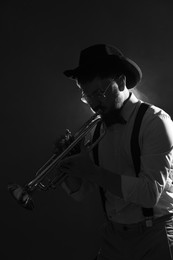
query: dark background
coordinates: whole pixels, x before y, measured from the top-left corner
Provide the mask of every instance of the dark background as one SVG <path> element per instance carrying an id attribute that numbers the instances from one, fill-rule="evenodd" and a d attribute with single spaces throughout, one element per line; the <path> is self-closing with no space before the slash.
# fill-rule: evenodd
<path id="1" fill-rule="evenodd" d="M 116 0 L 89 0 L 27 1 L 22 1 L 1 1 L 1 15 L 2 19 L 1 48 L 2 73 L 1 80 L 1 154 L 1 186 L 0 190 L 1 206 L 1 231 L 0 258 L 4 260 L 16 259 L 20 260 L 53 259 L 65 260 L 69 259 L 92 260 L 99 246 L 99 241 L 97 230 L 103 220 L 103 215 L 99 196 L 97 191 L 80 203 L 73 201 L 59 188 L 54 191 L 36 193 L 34 198 L 36 206 L 33 212 L 26 211 L 13 200 L 7 190 L 7 184 L 12 181 L 23 184 L 31 180 L 38 168 L 51 156 L 54 140 L 68 128 L 74 133 L 91 115 L 86 105 L 80 102 L 80 92 L 73 81 L 66 79 L 62 72 L 67 69 L 77 66 L 80 50 L 92 44 L 99 43 L 109 43 L 117 46 L 129 57 L 136 61 L 143 71 L 143 80 L 138 88 L 143 92 L 142 97 L 147 98 L 152 103 L 163 108 L 172 116 L 173 112 L 172 96 L 173 36 L 173 4 L 172 0 L 156 0 L 144 1 L 136 0 L 132 1 Z"/>

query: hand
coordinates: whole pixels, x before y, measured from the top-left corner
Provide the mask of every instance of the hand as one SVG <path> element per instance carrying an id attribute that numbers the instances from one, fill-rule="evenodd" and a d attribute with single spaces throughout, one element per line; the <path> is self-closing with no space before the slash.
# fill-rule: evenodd
<path id="1" fill-rule="evenodd" d="M 66 135 L 62 135 L 58 137 L 54 145 L 53 153 L 58 155 L 60 154 L 65 150 L 66 150 L 69 145 L 74 141 L 74 135 L 73 137 L 71 133 L 67 128 L 65 134 Z M 72 148 L 68 154 L 69 156 L 73 154 L 81 152 L 80 151 L 80 144 L 79 145 L 75 145 L 75 146 L 73 149 Z"/>
<path id="2" fill-rule="evenodd" d="M 53 151 L 55 154 L 59 154 L 63 152 L 70 144 L 73 140 L 74 139 L 72 135 L 71 136 L 71 132 L 67 129 L 66 130 L 65 135 L 60 135 L 57 139 L 54 144 L 54 148 Z"/>
<path id="3" fill-rule="evenodd" d="M 86 179 L 91 180 L 93 175 L 97 174 L 99 170 L 99 167 L 94 164 L 89 155 L 89 153 L 87 149 L 85 148 L 83 144 L 82 144 L 81 148 L 81 152 L 79 154 L 73 155 L 64 159 L 61 163 L 60 166 L 60 170 L 64 173 Z"/>

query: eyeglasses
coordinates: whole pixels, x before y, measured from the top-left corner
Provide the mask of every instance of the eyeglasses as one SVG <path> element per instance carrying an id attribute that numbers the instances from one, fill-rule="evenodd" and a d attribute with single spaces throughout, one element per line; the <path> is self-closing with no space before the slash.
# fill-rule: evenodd
<path id="1" fill-rule="evenodd" d="M 92 102 L 93 99 L 99 99 L 106 98 L 106 94 L 108 90 L 112 84 L 112 82 L 116 79 L 112 79 L 110 83 L 108 85 L 105 90 L 99 89 L 95 91 L 93 91 L 95 92 L 89 95 L 85 94 L 82 90 L 82 94 L 81 101 L 87 104 Z"/>

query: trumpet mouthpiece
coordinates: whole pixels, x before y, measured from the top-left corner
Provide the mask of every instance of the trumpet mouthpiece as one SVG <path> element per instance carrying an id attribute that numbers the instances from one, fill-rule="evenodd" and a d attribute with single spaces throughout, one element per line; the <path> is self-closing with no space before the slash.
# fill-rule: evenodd
<path id="1" fill-rule="evenodd" d="M 8 186 L 8 190 L 12 196 L 20 205 L 26 209 L 31 210 L 33 210 L 34 206 L 31 196 L 27 191 L 28 190 L 24 187 L 19 186 L 21 185 L 15 184 L 9 184 Z"/>

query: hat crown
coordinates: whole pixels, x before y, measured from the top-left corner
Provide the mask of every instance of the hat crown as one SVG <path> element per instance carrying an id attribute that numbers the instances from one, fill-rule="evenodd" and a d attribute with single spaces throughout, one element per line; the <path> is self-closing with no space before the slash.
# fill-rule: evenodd
<path id="1" fill-rule="evenodd" d="M 114 70 L 114 73 L 120 73 L 125 75 L 126 76 L 126 80 L 127 88 L 130 88 L 129 89 L 134 87 L 141 81 L 142 77 L 142 72 L 138 65 L 135 62 L 128 58 L 124 56 L 122 52 L 117 48 L 115 46 L 104 44 L 96 44 L 84 49 L 80 52 L 79 63 L 78 67 L 74 69 L 64 71 L 64 74 L 68 77 L 75 80 L 79 78 L 79 76 L 83 75 L 87 75 L 91 74 L 92 75 L 101 71 L 106 70 Z"/>
<path id="2" fill-rule="evenodd" d="M 122 59 L 124 56 L 121 51 L 113 46 L 109 45 L 101 44 L 98 44 L 91 46 L 81 51 L 79 61 L 79 66 L 83 66 L 88 64 L 97 63 L 98 63 L 103 60 L 108 59 L 111 57 L 109 56 L 114 56 L 114 58 L 118 59 Z"/>

